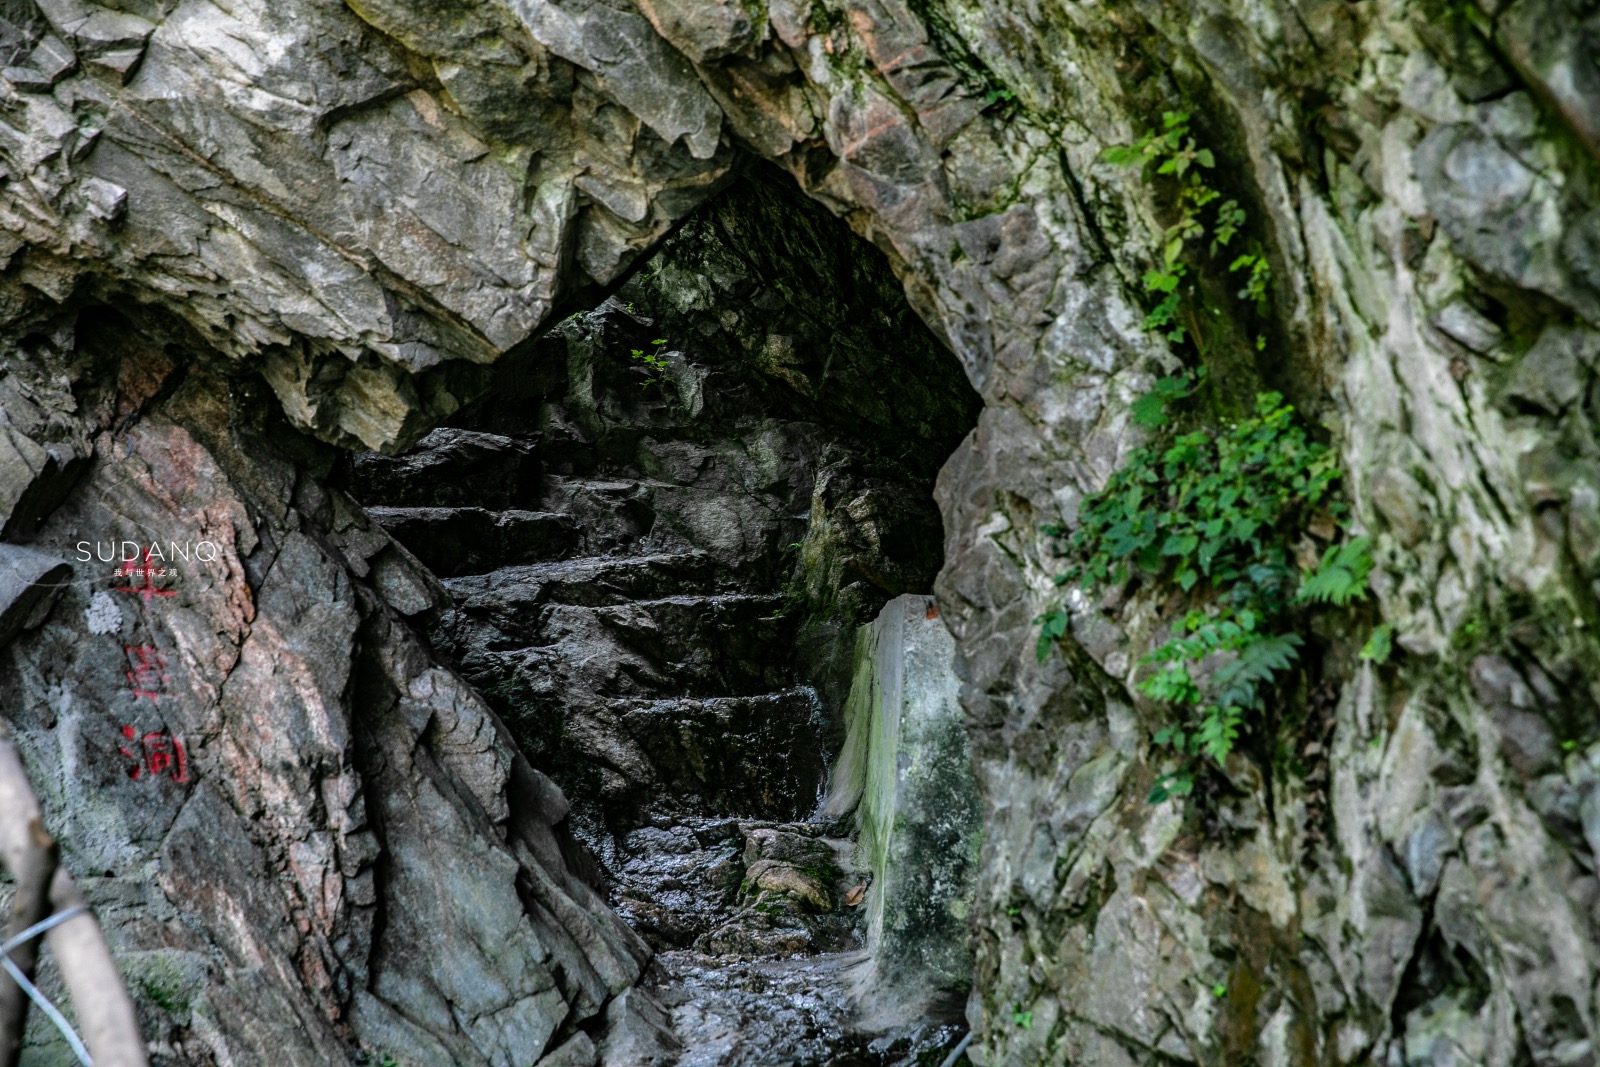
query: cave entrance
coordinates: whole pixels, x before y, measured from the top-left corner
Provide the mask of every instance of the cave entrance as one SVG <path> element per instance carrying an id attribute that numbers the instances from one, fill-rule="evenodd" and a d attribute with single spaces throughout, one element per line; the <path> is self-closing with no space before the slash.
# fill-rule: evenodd
<path id="1" fill-rule="evenodd" d="M 839 852 L 848 827 L 814 818 L 840 732 L 856 631 L 897 594 L 929 593 L 943 557 L 943 530 L 932 492 L 937 470 L 975 423 L 980 404 L 956 360 L 917 318 L 884 256 L 764 164 L 690 218 L 610 296 L 496 366 L 494 388 L 402 456 L 352 455 L 335 478 L 447 585 L 452 604 L 428 623 L 434 647 L 488 698 L 531 761 L 560 784 L 573 805 L 568 824 L 593 855 L 610 902 L 658 950 L 665 998 L 724 997 L 700 1016 L 736 1011 L 776 1043 L 825 1039 L 780 1032 L 755 999 L 707 971 L 850 949 L 856 942 L 850 864 Z M 756 901 L 750 872 L 764 859 L 783 866 L 794 886 Z M 822 979 L 794 967 L 760 979 L 793 1001 Z"/>

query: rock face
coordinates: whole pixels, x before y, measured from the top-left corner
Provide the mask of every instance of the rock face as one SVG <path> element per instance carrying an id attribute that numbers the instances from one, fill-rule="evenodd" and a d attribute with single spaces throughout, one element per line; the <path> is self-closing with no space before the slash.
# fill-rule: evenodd
<path id="1" fill-rule="evenodd" d="M 818 209 L 760 174 L 712 209 L 695 216 L 609 301 L 564 323 L 527 355 L 507 362 L 498 388 L 398 457 L 357 453 L 336 474 L 375 519 L 441 576 L 452 602 L 430 628 L 432 644 L 486 694 L 538 768 L 549 772 L 575 807 L 570 822 L 595 853 L 617 912 L 662 955 L 645 983 L 667 1010 L 662 1022 L 689 1063 L 766 1063 L 781 1052 L 821 1061 L 860 1051 L 847 994 L 865 966 L 860 930 L 867 879 L 843 824 L 812 821 L 830 757 L 842 739 L 843 686 L 852 669 L 844 639 L 897 591 L 931 587 L 941 550 L 931 492 L 936 463 L 970 424 L 972 405 L 960 370 L 926 333 L 915 329 L 887 265 Z M 742 236 L 782 222 L 787 246 L 748 250 Z M 913 1044 L 941 1038 L 905 1030 L 925 1012 L 901 1010 L 883 1025 Z M 907 389 L 869 373 L 886 359 L 899 359 L 915 382 Z M 810 271 L 854 256 L 848 275 L 816 277 Z M 951 687 L 949 635 L 936 622 L 946 682 Z"/>
<path id="2" fill-rule="evenodd" d="M 9 538 L 28 538 L 91 461 L 108 491 L 130 492 L 144 452 L 114 452 L 95 435 L 146 403 L 176 404 L 128 341 L 95 349 L 72 339 L 108 320 L 80 308 L 112 301 L 182 343 L 239 378 L 234 402 L 253 419 L 271 405 L 246 385 L 261 376 L 293 423 L 333 442 L 399 451 L 491 379 L 485 364 L 521 351 L 566 295 L 607 283 L 754 155 L 769 158 L 889 255 L 915 309 L 961 360 L 986 409 L 940 478 L 947 553 L 937 596 L 955 638 L 987 831 L 978 893 L 973 1058 L 981 1063 L 1589 1063 L 1597 1054 L 1595 682 L 1600 471 L 1592 422 L 1600 321 L 1600 75 L 1595 11 L 1571 0 L 1045 5 L 1009 0 L 485 3 L 464 14 L 421 3 L 51 3 L 6 14 L 3 326 L 11 342 L 0 449 Z M 1147 595 L 1073 602 L 1066 653 L 1037 663 L 1032 619 L 1063 602 L 1044 524 L 1073 524 L 1078 506 L 1144 438 L 1128 408 L 1181 353 L 1143 329 L 1141 282 L 1178 210 L 1176 188 L 1101 159 L 1183 110 L 1273 278 L 1263 310 L 1214 277 L 1200 286 L 1216 313 L 1200 341 L 1261 336 L 1260 355 L 1213 367 L 1216 386 L 1236 401 L 1269 384 L 1290 394 L 1339 452 L 1355 523 L 1375 544 L 1372 616 L 1328 628 L 1293 703 L 1292 760 L 1238 772 L 1214 806 L 1145 803 L 1162 761 L 1148 743 L 1163 716 L 1136 693 L 1140 659 L 1184 605 Z M 244 499 L 252 529 L 300 513 L 284 503 L 315 462 L 297 452 Z M 542 554 L 561 525 L 487 509 L 455 521 Z M 424 610 L 432 593 L 396 553 L 367 583 L 407 610 Z M 1377 620 L 1393 624 L 1399 655 L 1381 667 L 1356 655 Z M 293 688 L 298 701 L 343 708 L 337 672 Z M 289 959 L 326 930 L 309 919 L 271 957 Z M 70 383 L 93 379 L 137 400 L 92 402 Z M 64 598 L 31 647 L 85 608 Z M 44 766 L 73 750 L 34 741 Z M 284 844 L 262 861 L 303 869 Z M 735 242 L 758 255 L 774 230 Z M 272 803 L 304 802 L 298 779 Z M 316 751 L 343 752 L 332 728 Z"/>
<path id="3" fill-rule="evenodd" d="M 833 769 L 823 814 L 840 816 L 853 810 L 860 833 L 861 863 L 873 877 L 865 898 L 865 940 L 871 955 L 871 970 L 857 981 L 864 1014 L 892 1011 L 891 1005 L 911 1002 L 924 1014 L 938 1015 L 941 995 L 965 995 L 972 967 L 967 935 L 982 837 L 981 814 L 954 664 L 955 648 L 932 597 L 905 595 L 890 601 L 875 620 L 858 630 L 854 684 L 846 708 L 847 738 Z"/>
<path id="4" fill-rule="evenodd" d="M 532 757 L 575 801 L 588 839 L 611 866 L 614 841 L 654 813 L 802 820 L 815 809 L 849 677 L 850 637 L 892 595 L 930 588 L 940 562 L 939 521 L 930 495 L 938 461 L 971 425 L 975 404 L 957 366 L 913 320 L 883 260 L 771 176 L 759 175 L 716 207 L 692 218 L 619 292 L 595 311 L 568 319 L 526 354 L 503 364 L 496 389 L 398 457 L 357 453 L 336 476 L 377 520 L 445 580 L 453 604 L 430 629 L 433 642 L 488 697 Z M 787 235 L 760 254 L 747 251 L 747 235 L 783 224 Z M 874 376 L 884 359 L 896 360 L 914 385 Z M 826 266 L 854 256 L 848 275 Z"/>
<path id="5" fill-rule="evenodd" d="M 459 676 L 437 664 L 406 619 L 443 601 L 436 580 L 341 493 L 327 489 L 313 473 L 333 458 L 277 421 L 260 422 L 259 398 L 196 369 L 180 369 L 128 328 L 111 333 L 81 319 L 51 336 L 64 350 L 12 371 L 14 387 L 39 368 L 33 394 L 75 435 L 87 468 L 63 504 L 27 537 L 32 551 L 7 546 L 12 572 L 43 557 L 49 601 L 22 621 L 0 667 L 10 700 L 7 718 L 128 976 L 158 1063 L 346 1063 L 363 1047 L 420 1063 L 509 1064 L 612 1020 L 601 1013 L 638 979 L 650 953 L 569 863 L 565 798 L 521 754 L 495 715 Z M 36 1063 L 71 1057 L 41 1018 L 33 1019 Z M 120 379 L 91 373 L 118 354 Z"/>
<path id="6" fill-rule="evenodd" d="M 902 589 L 930 586 L 940 561 L 932 483 L 937 460 L 968 427 L 975 404 L 956 363 L 913 323 L 885 263 L 817 208 L 771 182 L 749 186 L 680 230 L 642 279 L 508 366 L 496 392 L 399 458 L 344 454 L 302 435 L 265 404 L 263 386 L 217 376 L 225 364 L 172 358 L 181 323 L 133 321 L 102 308 L 63 313 L 4 379 L 13 434 L 13 534 L 0 559 L 4 677 L 19 700 L 7 717 L 131 980 L 158 1060 L 174 1063 L 329 1063 L 393 1057 L 407 1064 L 667 1064 L 705 1024 L 706 999 L 683 991 L 726 957 L 760 960 L 855 947 L 848 843 L 803 820 L 814 809 L 831 740 L 825 697 L 835 635 Z M 791 239 L 855 262 L 851 273 L 813 285 L 811 258 L 733 261 L 726 230 L 757 227 L 773 211 L 787 212 Z M 747 1058 L 812 1033 L 819 1051 L 855 1043 L 825 996 L 786 1029 L 763 1027 Z M 860 363 L 898 355 L 919 377 L 919 389 L 885 398 Z M 765 1018 L 793 983 L 733 998 L 748 1017 Z M 691 949 L 664 977 L 642 981 L 652 949 Z M 913 457 L 861 456 L 888 435 L 926 446 Z M 60 1059 L 66 1050 L 36 1018 L 29 1056 Z M 787 345 L 775 372 L 766 361 L 775 334 Z M 807 583 L 802 547 L 814 568 L 838 580 Z M 720 308 L 736 297 L 755 304 L 741 317 Z M 655 331 L 686 339 L 667 353 Z"/>

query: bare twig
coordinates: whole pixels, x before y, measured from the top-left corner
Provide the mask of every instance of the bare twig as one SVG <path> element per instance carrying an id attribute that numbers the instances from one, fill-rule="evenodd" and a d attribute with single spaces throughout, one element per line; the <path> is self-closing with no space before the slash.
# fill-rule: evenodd
<path id="1" fill-rule="evenodd" d="M 133 1005 L 100 927 L 90 911 L 84 910 L 52 927 L 45 936 L 75 1007 L 80 1027 L 96 1067 L 147 1067 L 147 1060 Z M 21 884 L 23 873 L 41 868 L 40 847 L 32 829 L 42 824 L 40 808 L 16 748 L 0 722 L 0 858 Z M 60 912 L 72 908 L 88 908 L 86 900 L 66 869 L 56 866 L 50 881 L 50 910 Z"/>
<path id="2" fill-rule="evenodd" d="M 51 883 L 57 869 L 58 855 L 55 843 L 36 818 L 26 827 L 32 846 L 24 856 L 26 867 L 12 867 L 17 888 L 5 937 L 8 942 L 48 916 L 52 909 L 50 898 Z M 30 1001 L 21 986 L 14 981 L 0 978 L 0 1067 L 15 1067 L 20 1059 L 24 1030 Z M 19 945 L 9 953 L 10 960 L 28 980 L 34 977 L 40 942 L 36 936 Z"/>

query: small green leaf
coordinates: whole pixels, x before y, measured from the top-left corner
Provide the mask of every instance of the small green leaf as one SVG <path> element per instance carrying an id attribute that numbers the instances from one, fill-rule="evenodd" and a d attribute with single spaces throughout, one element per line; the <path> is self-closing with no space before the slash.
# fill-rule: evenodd
<path id="1" fill-rule="evenodd" d="M 1228 991 L 1225 984 L 1220 982 L 1213 985 L 1212 990 L 1213 995 L 1218 998 L 1222 998 L 1226 996 Z"/>
<path id="2" fill-rule="evenodd" d="M 1042 664 L 1047 661 L 1056 641 L 1066 633 L 1071 618 L 1067 612 L 1057 609 L 1043 613 L 1035 619 L 1034 624 L 1042 626 L 1036 644 L 1036 654 L 1038 662 Z"/>
<path id="3" fill-rule="evenodd" d="M 1392 650 L 1392 624 L 1384 623 L 1376 627 L 1360 652 L 1360 659 L 1381 665 L 1387 662 Z"/>
<path id="4" fill-rule="evenodd" d="M 1198 544 L 1198 538 L 1191 534 L 1169 536 L 1161 547 L 1161 556 L 1187 556 L 1193 552 Z"/>
<path id="5" fill-rule="evenodd" d="M 1131 417 L 1136 424 L 1147 429 L 1158 429 L 1167 424 L 1168 420 L 1163 399 L 1156 393 L 1152 392 L 1141 395 L 1131 406 Z"/>

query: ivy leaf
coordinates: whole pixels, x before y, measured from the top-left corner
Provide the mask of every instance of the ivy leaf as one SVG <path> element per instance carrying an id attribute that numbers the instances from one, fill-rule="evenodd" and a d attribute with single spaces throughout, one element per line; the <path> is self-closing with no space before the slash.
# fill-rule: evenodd
<path id="1" fill-rule="evenodd" d="M 1165 293 L 1175 292 L 1182 278 L 1177 273 L 1169 271 L 1152 270 L 1146 272 L 1143 278 L 1144 285 L 1148 290 Z"/>
<path id="2" fill-rule="evenodd" d="M 1169 421 L 1165 411 L 1165 405 L 1161 396 L 1154 392 L 1142 394 L 1132 405 L 1131 412 L 1134 423 L 1146 429 L 1158 429 L 1166 425 Z"/>
<path id="3" fill-rule="evenodd" d="M 1054 609 L 1039 616 L 1034 621 L 1042 627 L 1036 646 L 1037 659 L 1041 664 L 1047 661 L 1056 641 L 1066 633 L 1070 617 L 1064 610 Z"/>
<path id="4" fill-rule="evenodd" d="M 1161 547 L 1161 556 L 1187 556 L 1193 553 L 1198 543 L 1198 538 L 1192 534 L 1174 535 L 1168 537 Z"/>
<path id="5" fill-rule="evenodd" d="M 1186 796 L 1192 792 L 1194 782 L 1192 772 L 1182 771 L 1165 775 L 1155 781 L 1148 796 L 1148 803 L 1159 804 L 1170 798 Z"/>
<path id="6" fill-rule="evenodd" d="M 1209 149 L 1201 148 L 1196 153 L 1196 161 L 1202 166 L 1209 168 L 1214 167 L 1215 163 L 1213 154 Z"/>

